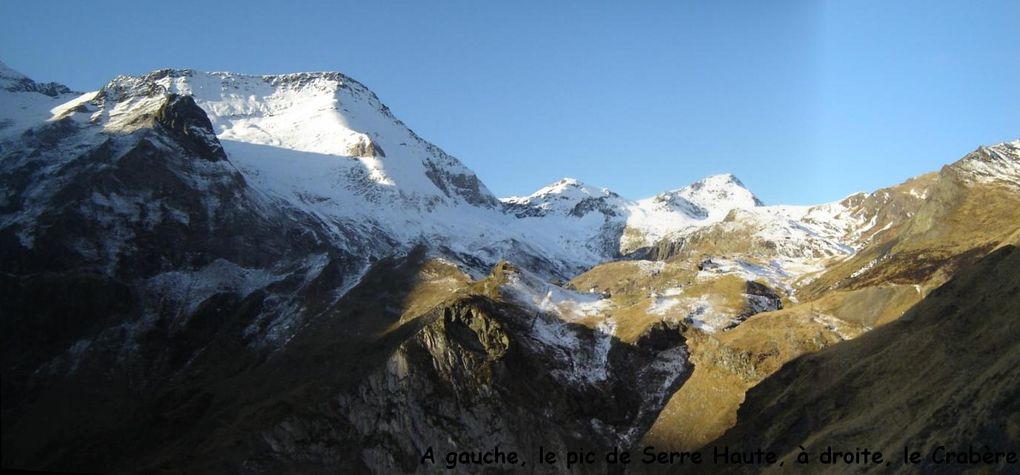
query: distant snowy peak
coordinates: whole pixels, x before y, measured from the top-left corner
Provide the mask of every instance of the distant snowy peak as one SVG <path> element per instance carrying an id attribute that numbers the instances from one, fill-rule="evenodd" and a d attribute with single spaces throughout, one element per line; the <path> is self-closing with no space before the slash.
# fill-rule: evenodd
<path id="1" fill-rule="evenodd" d="M 568 196 L 595 196 L 616 195 L 605 188 L 600 188 L 589 186 L 578 180 L 570 177 L 566 177 L 542 188 L 530 196 L 533 197 L 539 197 L 551 195 Z"/>
<path id="2" fill-rule="evenodd" d="M 67 86 L 56 83 L 38 83 L 0 62 L 0 142 L 9 139 L 16 139 L 23 132 L 42 123 L 51 118 L 53 108 L 71 99 L 80 93 L 73 93 Z"/>
<path id="3" fill-rule="evenodd" d="M 4 63 L 0 61 L 0 89 L 10 92 L 33 92 L 45 95 L 51 97 L 56 97 L 63 94 L 67 94 L 72 92 L 70 88 L 61 84 L 53 82 L 47 83 L 38 83 L 17 71 L 11 68 Z"/>
<path id="4" fill-rule="evenodd" d="M 586 185 L 578 180 L 571 178 L 565 178 L 544 187 L 527 197 L 513 197 L 501 199 L 509 212 L 520 218 L 553 215 L 565 215 L 581 218 L 592 212 L 599 212 L 608 218 L 619 216 L 627 203 L 620 195 L 605 188 L 599 188 Z"/>
<path id="5" fill-rule="evenodd" d="M 700 219 L 721 220 L 733 209 L 750 209 L 764 204 L 739 181 L 733 174 L 721 174 L 707 177 L 697 181 L 683 188 L 659 194 L 652 198 L 651 202 L 670 211 L 683 212 L 694 218 Z"/>
<path id="6" fill-rule="evenodd" d="M 651 198 L 641 201 L 644 205 L 659 211 L 684 214 L 692 218 L 701 220 L 710 217 L 707 209 L 691 201 L 684 196 L 683 189 L 661 193 Z"/>
<path id="7" fill-rule="evenodd" d="M 7 64 L 0 61 L 0 80 L 7 81 L 18 81 L 28 79 L 25 75 L 9 67 Z M 6 82 L 4 85 L 6 86 Z"/>
<path id="8" fill-rule="evenodd" d="M 172 94 L 191 96 L 206 113 L 228 153 L 266 155 L 274 148 L 354 160 L 358 166 L 347 175 L 362 175 L 364 183 L 357 186 L 376 196 L 385 196 L 424 210 L 432 209 L 441 203 L 453 204 L 462 203 L 490 208 L 499 207 L 499 202 L 467 167 L 444 151 L 419 137 L 394 116 L 378 97 L 362 84 L 340 73 L 330 72 L 257 76 L 218 72 L 208 73 L 191 70 L 164 69 L 142 76 L 118 76 L 104 88 L 102 94 L 115 101 L 130 102 L 141 98 Z"/>
<path id="9" fill-rule="evenodd" d="M 764 205 L 731 173 L 706 177 L 682 188 L 667 192 L 636 202 L 632 202 L 605 188 L 592 187 L 572 178 L 565 178 L 544 187 L 529 196 L 504 198 L 504 202 L 512 213 L 520 217 L 544 216 L 550 214 L 564 214 L 580 217 L 593 210 L 599 210 L 608 216 L 649 213 L 657 215 L 681 215 L 686 219 L 695 220 L 721 221 L 731 209 L 748 209 Z"/>
<path id="10" fill-rule="evenodd" d="M 989 146 L 982 146 L 947 168 L 960 173 L 965 179 L 983 183 L 1000 182 L 1020 188 L 1020 139 Z"/>

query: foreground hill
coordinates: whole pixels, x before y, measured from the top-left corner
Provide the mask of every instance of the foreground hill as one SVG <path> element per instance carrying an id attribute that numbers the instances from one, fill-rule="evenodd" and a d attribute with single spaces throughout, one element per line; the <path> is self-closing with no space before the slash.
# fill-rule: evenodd
<path id="1" fill-rule="evenodd" d="M 855 339 L 797 359 L 749 391 L 735 427 L 710 445 L 767 449 L 790 461 L 802 447 L 819 454 L 828 445 L 845 449 L 870 448 L 899 457 L 904 445 L 927 455 L 939 445 L 954 450 L 1020 451 L 1020 317 L 1020 250 L 1015 244 L 1003 246 L 971 265 L 929 295 L 899 319 Z M 957 473 L 968 466 L 935 464 L 929 459 L 915 467 L 927 473 Z M 972 466 L 980 473 L 1016 473 L 1017 465 Z M 881 466 L 874 469 L 878 473 L 912 471 L 896 462 L 891 467 Z M 810 473 L 829 473 L 833 468 L 817 465 L 799 471 Z M 772 467 L 776 473 L 788 473 L 792 468 Z M 838 471 L 856 471 L 845 467 Z"/>

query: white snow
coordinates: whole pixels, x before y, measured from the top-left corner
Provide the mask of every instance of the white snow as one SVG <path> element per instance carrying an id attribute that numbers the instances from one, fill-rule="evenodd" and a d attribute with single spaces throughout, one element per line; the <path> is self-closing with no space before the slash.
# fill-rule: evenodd
<path id="1" fill-rule="evenodd" d="M 787 259 L 772 259 L 765 265 L 738 259 L 712 258 L 696 276 L 700 279 L 715 279 L 728 275 L 736 276 L 748 281 L 762 281 L 771 288 L 785 290 L 788 295 L 793 295 L 793 283 L 800 277 L 823 270 L 824 266 L 821 260 Z"/>
<path id="2" fill-rule="evenodd" d="M 863 266 L 857 270 L 850 274 L 849 278 L 855 278 L 863 274 L 873 268 L 879 261 L 877 258 L 870 261 Z"/>
<path id="3" fill-rule="evenodd" d="M 969 155 L 960 161 L 956 165 L 967 172 L 974 180 L 984 183 L 1000 182 L 1020 189 L 1020 139 L 991 146 L 983 146 L 975 153 Z"/>
<path id="4" fill-rule="evenodd" d="M 276 276 L 262 269 L 248 269 L 219 258 L 205 267 L 191 272 L 166 272 L 150 278 L 143 286 L 156 299 L 168 300 L 172 305 L 167 308 L 181 309 L 181 315 L 189 315 L 203 302 L 214 294 L 223 292 L 236 293 L 241 299 L 255 291 L 283 278 L 282 276 Z"/>
<path id="5" fill-rule="evenodd" d="M 19 82 L 28 79 L 22 74 L 12 69 L 0 61 L 0 141 L 14 138 L 28 129 L 44 122 L 52 116 L 51 110 L 74 99 L 79 93 L 60 94 L 54 98 L 37 92 L 13 91 L 7 88 L 16 88 Z"/>
<path id="6" fill-rule="evenodd" d="M 701 296 L 696 298 L 689 298 L 683 299 L 683 304 L 687 312 L 685 319 L 688 323 L 697 328 L 708 333 L 714 333 L 717 329 L 722 328 L 731 321 L 732 316 L 720 314 L 714 307 L 709 296 Z"/>
<path id="7" fill-rule="evenodd" d="M 812 317 L 812 321 L 821 325 L 827 329 L 835 333 L 843 340 L 850 340 L 855 336 L 847 331 L 847 324 L 843 321 L 833 316 L 826 314 L 814 314 Z M 865 332 L 871 329 L 869 328 L 865 328 Z"/>
<path id="8" fill-rule="evenodd" d="M 68 116 L 94 123 L 109 132 L 128 132 L 145 124 L 137 118 L 153 112 L 163 103 L 165 93 L 190 94 L 206 112 L 230 160 L 257 191 L 286 202 L 331 226 L 337 236 L 350 229 L 360 229 L 365 233 L 383 232 L 407 245 L 425 241 L 460 254 L 487 257 L 490 262 L 522 253 L 550 258 L 564 272 L 575 272 L 609 259 L 618 251 L 612 236 L 628 227 L 623 244 L 649 245 L 666 236 L 677 236 L 721 221 L 732 209 L 763 209 L 757 199 L 732 175 L 716 175 L 646 200 L 629 201 L 604 188 L 591 187 L 572 179 L 563 179 L 527 197 L 506 198 L 503 203 L 535 210 L 538 215 L 521 217 L 469 200 L 452 188 L 448 179 L 441 188 L 433 178 L 437 174 L 474 179 L 473 172 L 409 130 L 366 87 L 338 73 L 314 73 L 268 76 L 166 70 L 144 77 L 117 77 L 101 96 L 94 93 L 65 98 L 59 102 L 45 101 L 24 123 Z M 480 183 L 477 192 L 479 200 L 497 202 Z M 382 153 L 363 153 L 376 146 Z M 765 212 L 763 221 L 778 220 Z"/>
<path id="9" fill-rule="evenodd" d="M 546 282 L 540 277 L 525 270 L 521 269 L 516 272 L 510 273 L 507 277 L 507 281 L 502 287 L 503 293 L 513 301 L 527 308 L 554 315 L 566 321 L 573 321 L 586 317 L 598 316 L 608 308 L 610 301 L 598 294 L 576 292 Z"/>
<path id="10" fill-rule="evenodd" d="M 644 275 L 651 276 L 656 275 L 660 273 L 664 270 L 666 262 L 662 261 L 656 261 L 640 260 L 636 261 L 640 273 Z"/>
<path id="11" fill-rule="evenodd" d="M 652 302 L 646 310 L 646 313 L 656 315 L 664 315 L 674 307 L 680 304 L 680 300 L 675 298 L 653 297 Z"/>
<path id="12" fill-rule="evenodd" d="M 507 280 L 501 287 L 501 293 L 511 301 L 536 312 L 532 317 L 533 336 L 547 348 L 564 353 L 562 360 L 570 364 L 570 371 L 553 371 L 557 376 L 571 381 L 592 383 L 608 379 L 608 356 L 617 325 L 615 321 L 604 312 L 609 306 L 609 300 L 594 294 L 571 291 L 548 283 L 536 275 L 524 270 L 517 270 L 507 274 Z M 582 318 L 596 318 L 591 346 L 579 337 L 577 328 L 567 324 Z"/>

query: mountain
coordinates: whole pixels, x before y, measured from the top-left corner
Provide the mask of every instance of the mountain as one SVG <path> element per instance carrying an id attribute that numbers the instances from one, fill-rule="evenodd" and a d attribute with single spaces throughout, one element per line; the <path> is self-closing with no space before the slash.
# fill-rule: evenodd
<path id="1" fill-rule="evenodd" d="M 566 177 L 527 196 L 497 199 L 468 167 L 410 130 L 365 86 L 337 72 L 259 76 L 172 69 L 115 78 L 96 92 L 79 93 L 54 83 L 40 84 L 2 65 L 0 88 L 0 324 L 4 468 L 93 471 L 244 472 L 417 471 L 423 451 L 486 450 L 494 444 L 513 451 L 633 448 L 651 442 L 664 447 L 697 449 L 734 425 L 745 394 L 795 359 L 885 328 L 937 288 L 1017 235 L 1019 141 L 982 148 L 954 164 L 895 186 L 815 206 L 765 205 L 733 175 L 716 175 L 640 201 Z M 608 468 L 595 463 L 574 471 L 600 473 Z M 564 471 L 562 466 L 535 469 L 537 473 Z M 455 468 L 460 474 L 479 471 L 470 465 Z"/>
<path id="2" fill-rule="evenodd" d="M 94 471 L 155 470 L 214 471 L 221 462 L 271 471 L 302 466 L 321 471 L 353 463 L 399 469 L 418 457 L 423 440 L 450 441 L 462 448 L 479 444 L 503 414 L 514 414 L 503 447 L 530 450 L 533 425 L 553 419 L 564 427 L 541 436 L 547 447 L 605 447 L 634 443 L 688 371 L 682 336 L 674 326 L 659 326 L 634 342 L 618 343 L 604 325 L 569 318 L 564 309 L 593 298 L 564 290 L 556 307 L 521 299 L 555 291 L 545 280 L 598 256 L 589 252 L 545 252 L 552 244 L 509 225 L 518 221 L 459 162 L 413 135 L 361 86 L 335 73 L 256 77 L 159 70 L 143 77 L 117 77 L 98 92 L 54 97 L 31 87 L 10 88 L 4 99 L 26 107 L 2 108 L 0 243 L 5 467 Z M 295 119 L 325 127 L 312 140 L 294 132 Z M 483 278 L 503 258 L 530 270 L 499 267 L 493 278 Z M 463 419 L 466 410 L 476 418 L 456 428 L 436 421 Z M 544 375 L 534 388 L 517 384 L 523 375 Z M 419 409 L 393 415 L 393 405 Z M 387 413 L 396 418 L 382 426 L 377 421 Z M 404 389 L 376 392 L 394 383 Z"/>
<path id="3" fill-rule="evenodd" d="M 945 282 L 959 268 L 975 261 L 1006 240 L 1014 233 L 1020 218 L 1017 207 L 1020 203 L 1017 184 L 1020 178 L 1016 165 L 1020 160 L 1020 140 L 982 148 L 945 167 L 936 174 L 927 175 L 875 194 L 884 201 L 872 215 L 887 222 L 853 256 L 831 267 L 805 289 L 805 294 L 818 295 L 835 290 L 853 290 L 881 283 L 917 286 L 929 290 Z M 859 212 L 866 213 L 877 204 L 864 201 Z"/>
<path id="4" fill-rule="evenodd" d="M 1020 435 L 1016 430 L 1020 408 L 1016 397 L 1020 382 L 1020 325 L 1017 321 L 1020 309 L 1020 251 L 1013 243 L 1001 247 L 967 267 L 931 293 L 899 319 L 849 342 L 798 358 L 752 389 L 740 410 L 738 423 L 714 444 L 738 448 L 754 447 L 772 451 L 789 461 L 803 448 L 817 453 L 827 447 L 867 447 L 891 455 L 893 465 L 874 467 L 877 473 L 901 473 L 904 469 L 899 458 L 904 446 L 924 454 L 924 462 L 915 468 L 926 473 L 954 473 L 977 468 L 988 473 L 1010 473 L 1009 465 L 934 464 L 929 456 L 938 445 L 953 451 L 967 450 L 1020 451 Z M 815 465 L 802 468 L 803 473 L 826 473 L 833 468 Z M 787 472 L 774 466 L 765 472 Z"/>
<path id="5" fill-rule="evenodd" d="M 822 260 L 815 268 L 806 268 L 799 276 L 777 273 L 778 267 L 755 264 L 755 248 L 740 250 L 750 242 L 736 233 L 715 233 L 715 242 L 700 246 L 711 258 L 711 273 L 700 270 L 694 275 L 688 259 L 680 255 L 664 266 L 662 273 L 675 273 L 690 281 L 684 293 L 647 279 L 627 277 L 653 293 L 676 295 L 661 300 L 677 302 L 668 312 L 697 326 L 714 321 L 727 325 L 741 322 L 730 330 L 705 335 L 686 333 L 695 369 L 690 379 L 677 391 L 645 438 L 645 444 L 693 450 L 708 444 L 737 422 L 737 409 L 742 406 L 744 393 L 796 358 L 840 343 L 897 320 L 939 286 L 1001 245 L 1015 241 L 1020 230 L 1020 198 L 1012 165 L 1020 162 L 1017 141 L 979 149 L 936 173 L 927 174 L 872 193 L 854 195 L 842 201 L 808 208 L 802 218 L 852 246 L 849 253 Z M 742 279 L 764 283 L 784 296 L 782 308 L 755 306 L 756 293 L 733 279 L 734 274 Z M 737 258 L 721 259 L 717 255 L 719 242 L 733 242 L 726 252 L 736 252 Z M 753 307 L 764 310 L 745 318 L 740 316 Z M 694 262 L 706 262 L 704 256 L 693 254 Z M 604 273 L 598 266 L 588 274 Z M 717 272 L 731 268 L 737 273 Z M 973 173 L 993 169 L 996 173 Z"/>
<path id="6" fill-rule="evenodd" d="M 50 110 L 54 107 L 65 103 L 78 95 L 65 86 L 55 83 L 38 83 L 0 62 L 0 98 L 5 106 L 0 115 L 0 138 L 5 138 L 23 131 L 42 122 L 50 117 Z"/>
<path id="7" fill-rule="evenodd" d="M 705 219 L 712 218 L 720 221 L 731 209 L 749 209 L 765 205 L 745 187 L 741 181 L 731 174 L 724 174 L 707 177 L 683 188 L 660 194 L 647 201 L 657 204 L 660 208 L 681 210 L 694 217 Z"/>
<path id="8" fill-rule="evenodd" d="M 473 268 L 478 276 L 504 256 L 528 261 L 546 275 L 566 277 L 627 250 L 620 240 L 633 241 L 624 235 L 640 235 L 643 242 L 722 220 L 729 210 L 761 204 L 733 175 L 719 175 L 641 202 L 631 202 L 605 190 L 582 199 L 569 191 L 586 187 L 567 179 L 564 186 L 552 185 L 527 198 L 496 199 L 468 168 L 440 149 L 422 139 L 404 125 L 363 85 L 339 73 L 309 73 L 272 76 L 253 76 L 185 70 L 160 70 L 141 77 L 117 77 L 97 93 L 83 95 L 54 112 L 53 120 L 65 117 L 96 124 L 110 132 L 134 130 L 134 117 L 149 112 L 167 93 L 191 98 L 204 111 L 221 146 L 248 185 L 268 197 L 330 226 L 344 240 L 356 239 L 358 234 L 381 233 L 394 245 L 405 250 L 425 241 Z M 554 212 L 550 199 L 572 204 L 569 212 Z M 372 228 L 362 233 L 342 232 L 354 228 Z M 385 246 L 377 254 L 382 257 L 393 250 Z M 599 210 L 599 216 L 588 216 L 588 210 Z"/>
<path id="9" fill-rule="evenodd" d="M 33 92 L 54 98 L 73 93 L 68 87 L 58 83 L 37 83 L 26 76 L 12 69 L 4 63 L 0 61 L 0 90 L 4 91 L 8 93 L 15 92 Z M 8 98 L 16 96 L 8 95 Z"/>

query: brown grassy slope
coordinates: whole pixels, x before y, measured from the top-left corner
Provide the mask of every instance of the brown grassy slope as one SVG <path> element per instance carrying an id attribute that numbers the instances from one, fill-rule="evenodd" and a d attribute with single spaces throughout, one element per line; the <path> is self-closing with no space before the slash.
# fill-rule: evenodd
<path id="1" fill-rule="evenodd" d="M 711 445 L 770 449 L 792 460 L 801 444 L 814 452 L 828 445 L 851 450 L 863 446 L 896 455 L 906 445 L 927 452 L 939 444 L 965 449 L 968 445 L 1020 452 L 1020 249 L 1011 245 L 1000 248 L 937 289 L 898 320 L 853 340 L 795 360 L 748 392 L 738 416 L 738 424 Z M 816 464 L 797 468 L 808 473 L 831 473 L 834 469 Z M 957 473 L 961 467 L 921 466 L 927 472 Z M 891 472 L 902 471 L 903 467 L 895 464 L 877 471 Z M 775 471 L 793 472 L 790 466 Z"/>
<path id="2" fill-rule="evenodd" d="M 786 309 L 758 314 L 731 330 L 710 335 L 695 331 L 686 333 L 695 369 L 691 377 L 673 396 L 643 440 L 644 444 L 671 450 L 692 450 L 700 448 L 722 434 L 736 423 L 738 409 L 747 390 L 777 370 L 785 363 L 802 354 L 814 352 L 860 334 L 865 330 L 861 325 L 834 319 L 808 305 L 800 305 Z"/>
<path id="3" fill-rule="evenodd" d="M 806 305 L 756 315 L 735 328 L 710 334 L 683 324 L 695 369 L 693 375 L 672 397 L 642 442 L 668 449 L 695 449 L 717 437 L 736 422 L 736 413 L 746 390 L 796 356 L 817 350 L 863 332 L 862 325 L 832 319 L 831 315 L 847 302 L 857 302 L 851 308 L 863 308 L 867 311 L 854 314 L 858 321 L 872 321 L 885 317 L 880 309 L 873 309 L 871 305 L 885 306 L 902 295 L 917 295 L 912 286 L 878 291 L 842 292 L 817 305 Z M 600 265 L 572 280 L 571 284 L 579 290 L 593 289 L 611 293 L 612 306 L 608 311 L 617 323 L 616 336 L 626 342 L 632 341 L 649 327 L 662 320 L 683 320 L 691 310 L 689 301 L 709 303 L 713 313 L 734 317 L 747 307 L 746 281 L 731 275 L 708 278 L 697 278 L 697 260 L 675 259 L 657 266 L 649 262 L 619 261 Z M 682 290 L 681 294 L 673 296 L 681 303 L 660 313 L 648 312 L 656 297 L 667 289 Z"/>
<path id="4" fill-rule="evenodd" d="M 976 183 L 962 171 L 957 163 L 943 168 L 927 189 L 928 197 L 910 218 L 880 234 L 852 258 L 836 264 L 819 277 L 799 290 L 798 297 L 803 301 L 815 299 L 832 290 L 852 290 L 887 284 L 920 284 L 927 290 L 942 284 L 960 268 L 974 262 L 992 250 L 1020 228 L 1020 192 L 1009 185 L 1001 183 Z"/>
<path id="5" fill-rule="evenodd" d="M 830 315 L 847 322 L 852 322 L 869 327 L 873 327 L 887 323 L 898 318 L 923 297 L 920 286 L 890 284 L 845 291 L 832 291 L 818 299 L 805 304 L 816 312 Z"/>

